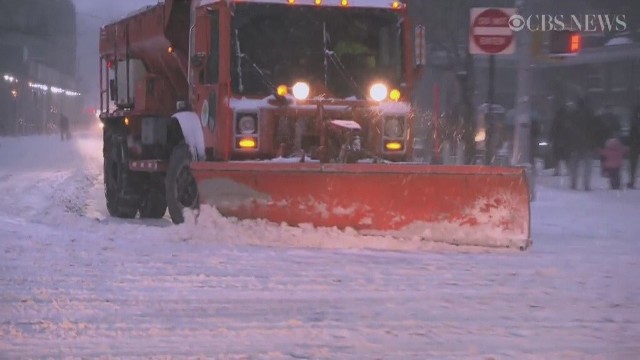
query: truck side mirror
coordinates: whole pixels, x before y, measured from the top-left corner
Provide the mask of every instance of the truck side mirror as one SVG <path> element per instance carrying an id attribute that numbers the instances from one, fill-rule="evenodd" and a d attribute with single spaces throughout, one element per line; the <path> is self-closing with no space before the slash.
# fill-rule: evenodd
<path id="1" fill-rule="evenodd" d="M 417 69 L 421 67 L 426 66 L 427 62 L 426 51 L 426 29 L 424 25 L 417 25 L 414 30 L 414 47 L 415 65 Z"/>
<path id="2" fill-rule="evenodd" d="M 198 53 L 191 56 L 191 65 L 194 67 L 198 68 L 203 66 L 205 58 L 206 55 L 202 53 Z"/>

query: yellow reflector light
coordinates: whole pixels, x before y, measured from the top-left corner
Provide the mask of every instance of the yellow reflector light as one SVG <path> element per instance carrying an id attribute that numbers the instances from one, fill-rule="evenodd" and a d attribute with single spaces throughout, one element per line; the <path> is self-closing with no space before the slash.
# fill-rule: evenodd
<path id="1" fill-rule="evenodd" d="M 347 0 L 341 0 L 341 6 L 347 6 L 349 5 L 349 1 Z"/>
<path id="2" fill-rule="evenodd" d="M 250 149 L 255 148 L 257 147 L 256 140 L 253 138 L 242 138 L 238 143 L 239 147 L 243 149 Z"/>
<path id="3" fill-rule="evenodd" d="M 394 9 L 400 9 L 402 7 L 402 3 L 399 1 L 393 1 L 391 7 Z"/>
<path id="4" fill-rule="evenodd" d="M 128 126 L 130 122 L 129 118 L 127 117 L 125 117 L 124 122 L 125 126 Z"/>
<path id="5" fill-rule="evenodd" d="M 285 85 L 279 85 L 277 88 L 277 95 L 283 97 L 287 95 L 288 93 L 288 87 Z"/>
<path id="6" fill-rule="evenodd" d="M 385 148 L 390 151 L 395 151 L 402 150 L 403 146 L 402 143 L 393 141 L 395 142 L 389 142 L 385 144 Z"/>
<path id="7" fill-rule="evenodd" d="M 398 101 L 399 100 L 401 96 L 401 92 L 397 89 L 393 89 L 390 93 L 390 99 L 394 101 Z"/>

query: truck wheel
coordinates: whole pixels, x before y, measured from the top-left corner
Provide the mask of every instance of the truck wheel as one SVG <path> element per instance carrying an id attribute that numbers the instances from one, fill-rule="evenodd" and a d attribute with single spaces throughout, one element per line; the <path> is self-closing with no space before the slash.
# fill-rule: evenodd
<path id="1" fill-rule="evenodd" d="M 174 224 L 180 224 L 184 222 L 184 217 L 183 210 L 186 208 L 194 209 L 198 208 L 199 204 L 198 190 L 196 181 L 191 171 L 190 164 L 192 157 L 188 145 L 183 143 L 176 146 L 173 151 L 170 158 L 166 179 L 166 201 L 171 218 Z"/>
<path id="2" fill-rule="evenodd" d="M 147 180 L 146 188 L 139 211 L 141 218 L 159 219 L 165 216 L 167 207 L 166 198 L 165 181 L 163 176 L 154 174 Z"/>
<path id="3" fill-rule="evenodd" d="M 109 129 L 105 128 L 103 155 L 104 159 L 104 173 L 105 195 L 108 211 L 111 216 L 122 218 L 135 218 L 140 202 L 140 198 L 133 174 L 129 169 L 126 139 L 121 135 L 116 133 Z"/>

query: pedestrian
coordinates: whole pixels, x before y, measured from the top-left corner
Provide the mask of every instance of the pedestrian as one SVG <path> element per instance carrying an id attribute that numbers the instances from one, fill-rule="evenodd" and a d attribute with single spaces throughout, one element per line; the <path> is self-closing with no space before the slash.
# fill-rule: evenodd
<path id="1" fill-rule="evenodd" d="M 552 157 L 552 165 L 554 168 L 554 175 L 557 176 L 561 174 L 561 162 L 564 162 L 566 167 L 568 167 L 569 152 L 568 149 L 568 127 L 567 123 L 568 111 L 565 104 L 557 109 L 550 128 L 550 139 L 552 150 L 551 159 Z"/>
<path id="2" fill-rule="evenodd" d="M 621 185 L 621 177 L 620 175 L 624 157 L 628 150 L 628 149 L 619 138 L 619 133 L 607 140 L 604 147 L 600 152 L 603 158 L 603 168 L 610 180 L 611 189 L 620 189 Z"/>
<path id="3" fill-rule="evenodd" d="M 61 141 L 69 140 L 71 135 L 70 130 L 70 125 L 68 117 L 66 117 L 61 111 L 59 122 L 59 126 Z"/>
<path id="4" fill-rule="evenodd" d="M 638 164 L 638 160 L 640 153 L 640 104 L 638 104 L 635 109 L 632 115 L 630 127 L 628 146 L 629 146 L 629 181 L 627 185 L 628 188 L 633 189 L 635 188 L 635 183 L 637 172 Z"/>
<path id="5" fill-rule="evenodd" d="M 574 106 L 569 109 L 568 122 L 570 131 L 569 142 L 569 149 L 570 153 L 569 162 L 570 182 L 572 190 L 577 188 L 579 176 L 582 178 L 582 184 L 585 191 L 591 191 L 591 184 L 592 164 L 594 153 L 600 146 L 597 120 L 585 97 L 580 97 Z"/>
<path id="6" fill-rule="evenodd" d="M 615 137 L 619 134 L 621 130 L 621 126 L 618 117 L 615 113 L 611 104 L 606 104 L 602 112 L 597 119 L 597 124 L 599 127 L 598 133 L 600 136 L 598 141 L 599 143 L 599 147 L 604 147 L 606 141 Z M 605 160 L 604 155 L 601 154 L 600 160 L 600 164 L 601 172 L 603 176 L 608 176 L 608 173 L 605 168 L 604 163 Z"/>
<path id="7" fill-rule="evenodd" d="M 614 137 L 621 132 L 621 125 L 618 117 L 614 111 L 613 107 L 610 103 L 604 106 L 603 111 L 599 117 L 599 119 L 605 133 L 603 134 L 605 141 Z"/>

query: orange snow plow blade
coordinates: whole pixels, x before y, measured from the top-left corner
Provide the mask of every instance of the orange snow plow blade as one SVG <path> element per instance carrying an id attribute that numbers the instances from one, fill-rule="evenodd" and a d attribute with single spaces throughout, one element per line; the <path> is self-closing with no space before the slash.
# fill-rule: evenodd
<path id="1" fill-rule="evenodd" d="M 191 165 L 198 184 L 201 202 L 215 206 L 222 215 L 245 219 L 266 219 L 273 222 L 297 225 L 305 223 L 320 227 L 352 228 L 365 235 L 388 235 L 399 238 L 422 239 L 461 245 L 472 245 L 526 249 L 530 244 L 530 203 L 528 187 L 524 169 L 471 166 L 432 166 L 416 164 L 374 164 L 264 163 L 210 163 L 198 162 Z"/>

